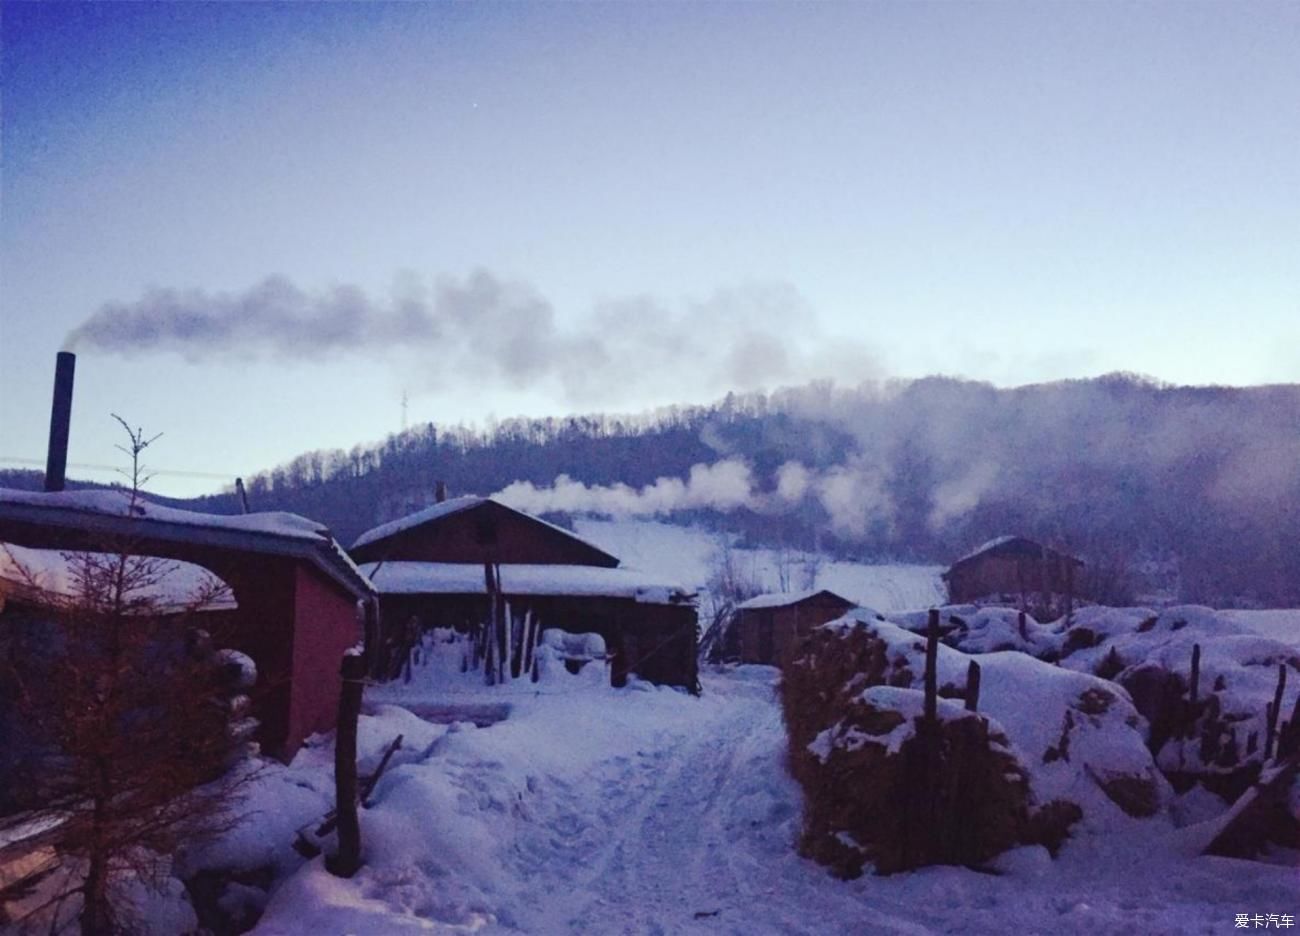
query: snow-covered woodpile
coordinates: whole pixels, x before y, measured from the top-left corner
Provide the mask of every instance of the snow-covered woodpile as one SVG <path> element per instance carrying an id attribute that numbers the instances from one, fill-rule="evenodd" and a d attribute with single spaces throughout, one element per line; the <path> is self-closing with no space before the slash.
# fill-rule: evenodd
<path id="1" fill-rule="evenodd" d="M 1068 671 L 1103 678 L 1113 693 L 1124 694 L 1143 718 L 1146 747 L 1179 801 L 1175 808 L 1179 822 L 1213 819 L 1224 826 L 1211 848 L 1214 853 L 1245 857 L 1263 853 L 1273 847 L 1300 848 L 1300 792 L 1294 779 L 1300 750 L 1300 654 L 1295 644 L 1259 634 L 1245 623 L 1251 612 L 1216 611 L 1202 606 L 1180 606 L 1163 609 L 1088 607 L 1045 625 L 1012 610 L 965 605 L 942 608 L 943 642 L 968 654 L 1015 649 Z M 894 620 L 916 633 L 924 632 L 926 613 L 900 615 Z"/>
<path id="2" fill-rule="evenodd" d="M 1150 725 L 1148 743 L 1162 770 L 1178 790 L 1185 790 L 1198 783 L 1226 800 L 1235 800 L 1257 780 L 1267 760 L 1276 755 L 1282 732 L 1300 723 L 1300 652 L 1293 646 L 1254 634 L 1225 615 L 1204 607 L 1184 606 L 1164 610 L 1091 608 L 1081 609 L 1061 632 L 1061 667 L 1103 675 L 1125 687 Z"/>
<path id="3" fill-rule="evenodd" d="M 1020 652 L 1006 651 L 972 656 L 946 646 L 937 647 L 934 676 L 939 696 L 937 758 L 924 763 L 918 738 L 925 730 L 917 712 L 926 670 L 926 641 L 862 609 L 820 628 L 804 642 L 786 669 L 781 696 L 789 732 L 792 771 L 805 789 L 806 805 L 803 851 L 847 874 L 869 862 L 882 872 L 931 863 L 977 863 L 1019 842 L 1059 843 L 1066 824 L 1077 818 L 1093 828 L 1155 815 L 1166 809 L 1171 793 L 1145 744 L 1145 724 L 1122 688 L 1094 676 L 1065 670 Z M 965 700 L 972 661 L 982 671 L 976 714 L 948 700 Z M 934 791 L 931 804 L 907 806 L 918 787 Z M 916 839 L 936 844 L 917 849 Z"/>

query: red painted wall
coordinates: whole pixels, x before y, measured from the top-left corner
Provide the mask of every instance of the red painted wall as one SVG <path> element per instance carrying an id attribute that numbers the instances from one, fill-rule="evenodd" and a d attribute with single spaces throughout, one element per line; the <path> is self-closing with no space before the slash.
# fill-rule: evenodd
<path id="1" fill-rule="evenodd" d="M 292 631 L 292 675 L 287 728 L 283 756 L 292 757 L 305 738 L 315 732 L 332 730 L 335 726 L 341 683 L 339 673 L 342 654 L 362 639 L 362 629 L 357 617 L 355 599 L 304 562 L 296 567 Z"/>
<path id="2" fill-rule="evenodd" d="M 378 542 L 355 548 L 350 552 L 357 562 L 394 561 L 416 561 L 470 563 L 576 564 L 615 567 L 617 560 L 534 519 L 487 500 L 482 504 L 405 531 Z"/>
<path id="3" fill-rule="evenodd" d="M 257 666 L 258 678 L 250 693 L 254 703 L 254 714 L 260 722 L 257 738 L 266 754 L 280 757 L 288 729 L 291 691 L 292 647 L 295 581 L 295 563 L 291 560 L 231 552 L 209 559 L 205 564 L 231 585 L 238 603 L 230 633 L 216 634 L 217 644 L 239 650 L 252 658 Z"/>

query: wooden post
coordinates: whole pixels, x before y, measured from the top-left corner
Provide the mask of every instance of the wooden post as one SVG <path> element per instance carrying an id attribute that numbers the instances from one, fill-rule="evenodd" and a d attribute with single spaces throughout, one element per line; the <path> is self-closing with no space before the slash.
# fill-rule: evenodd
<path id="1" fill-rule="evenodd" d="M 1027 623 L 1027 616 L 1025 611 L 1021 610 L 1018 615 L 1018 629 L 1020 637 L 1025 643 L 1029 642 Z"/>
<path id="2" fill-rule="evenodd" d="M 496 612 L 495 614 L 497 585 L 492 564 L 485 562 L 485 590 L 487 597 L 487 614 L 482 626 L 483 640 L 483 656 L 485 683 L 490 686 L 496 684 L 495 648 L 496 644 L 495 630 Z"/>
<path id="3" fill-rule="evenodd" d="M 1181 723 L 1177 728 L 1176 735 L 1189 738 L 1194 735 L 1199 697 L 1201 647 L 1198 643 L 1193 645 L 1192 653 L 1188 703 L 1178 712 Z"/>
<path id="4" fill-rule="evenodd" d="M 1074 559 L 1067 554 L 1064 559 L 1065 566 L 1066 602 L 1065 617 L 1067 629 L 1072 623 L 1072 618 L 1074 607 Z"/>
<path id="5" fill-rule="evenodd" d="M 939 639 L 939 609 L 932 608 L 929 612 L 927 632 L 926 657 L 926 666 L 924 680 L 924 717 L 926 722 L 933 726 L 937 721 L 937 659 Z"/>
<path id="6" fill-rule="evenodd" d="M 965 709 L 972 712 L 977 711 L 979 698 L 981 679 L 981 670 L 978 663 L 972 660 L 969 665 L 968 669 L 965 700 Z"/>
<path id="7" fill-rule="evenodd" d="M 926 665 L 924 677 L 924 716 L 917 728 L 923 758 L 922 781 L 918 790 L 921 821 L 920 835 L 922 863 L 931 863 L 942 850 L 942 838 L 940 826 L 941 792 L 943 786 L 941 777 L 940 752 L 941 738 L 937 710 L 937 661 L 940 627 L 940 617 L 938 609 L 931 608 L 928 617 L 926 652 Z"/>
<path id="8" fill-rule="evenodd" d="M 536 641 L 537 620 L 532 609 L 528 608 L 525 613 L 524 624 L 524 636 L 523 659 L 520 673 L 527 673 L 532 672 Z"/>
<path id="9" fill-rule="evenodd" d="M 357 729 L 364 687 L 365 657 L 349 654 L 343 657 L 341 668 L 342 686 L 340 697 L 336 735 L 335 774 L 338 839 L 338 853 L 326 862 L 327 869 L 336 876 L 351 877 L 359 869 L 361 845 L 358 812 Z"/>
<path id="10" fill-rule="evenodd" d="M 1277 751 L 1277 760 L 1282 761 L 1295 757 L 1300 751 L 1300 695 L 1298 695 L 1289 720 L 1281 725 L 1278 732 Z"/>
<path id="11" fill-rule="evenodd" d="M 506 614 L 506 608 L 504 599 L 501 589 L 500 568 L 499 564 L 494 563 L 493 567 L 496 586 L 495 605 L 495 615 L 499 653 L 498 658 L 498 683 L 505 683 L 508 670 L 508 648 Z"/>
<path id="12" fill-rule="evenodd" d="M 1269 704 L 1266 710 L 1266 736 L 1264 754 L 1265 764 L 1273 755 L 1275 742 L 1277 735 L 1277 723 L 1280 715 L 1281 707 L 1286 681 L 1286 663 L 1279 664 L 1278 681 L 1273 702 Z"/>
<path id="13" fill-rule="evenodd" d="M 1193 645 L 1192 652 L 1190 681 L 1189 698 L 1192 708 L 1195 709 L 1198 701 L 1200 670 L 1201 648 L 1199 642 Z"/>

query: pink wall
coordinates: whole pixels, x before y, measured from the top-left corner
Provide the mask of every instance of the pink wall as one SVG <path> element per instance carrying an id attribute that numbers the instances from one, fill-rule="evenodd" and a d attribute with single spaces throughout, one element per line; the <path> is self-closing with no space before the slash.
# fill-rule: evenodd
<path id="1" fill-rule="evenodd" d="M 292 683 L 287 736 L 285 742 L 285 757 L 291 757 L 305 738 L 315 732 L 332 730 L 335 725 L 341 683 L 339 675 L 341 659 L 345 651 L 362 640 L 362 630 L 356 616 L 355 599 L 332 583 L 309 565 L 299 564 L 296 568 L 292 660 Z"/>

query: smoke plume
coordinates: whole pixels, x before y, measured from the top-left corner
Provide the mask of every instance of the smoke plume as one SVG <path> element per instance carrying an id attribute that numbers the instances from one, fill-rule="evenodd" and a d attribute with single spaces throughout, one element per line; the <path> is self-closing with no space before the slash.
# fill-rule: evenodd
<path id="1" fill-rule="evenodd" d="M 313 360 L 330 355 L 369 355 L 389 361 L 394 353 L 437 355 L 437 368 L 421 367 L 443 382 L 471 378 L 486 388 L 553 390 L 569 402 L 609 404 L 611 398 L 632 401 L 649 397 L 680 399 L 683 392 L 710 394 L 847 374 L 859 379 L 878 372 L 874 354 L 866 345 L 823 333 L 811 311 L 793 287 L 761 284 L 720 291 L 707 298 L 670 305 L 648 296 L 607 299 L 584 311 L 560 317 L 552 303 L 530 285 L 480 270 L 464 278 L 441 277 L 429 288 L 416 277 L 402 278 L 384 300 L 348 284 L 311 292 L 278 275 L 237 293 L 154 288 L 133 302 L 108 302 L 68 335 L 65 348 L 127 355 L 172 351 L 196 362 L 228 355 Z"/>
<path id="2" fill-rule="evenodd" d="M 622 518 L 664 516 L 683 511 L 706 510 L 728 513 L 741 509 L 772 516 L 789 512 L 810 499 L 822 506 L 834 531 L 850 539 L 861 538 L 874 521 L 887 521 L 892 510 L 881 472 L 862 464 L 838 465 L 826 470 L 815 470 L 794 461 L 783 464 L 770 479 L 756 479 L 749 464 L 738 458 L 729 458 L 713 463 L 692 465 L 686 478 L 663 477 L 638 489 L 624 484 L 588 485 L 562 474 L 549 486 L 537 486 L 527 481 L 516 481 L 493 495 L 508 505 L 533 514 L 564 513 Z"/>

